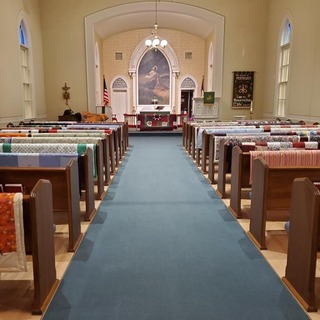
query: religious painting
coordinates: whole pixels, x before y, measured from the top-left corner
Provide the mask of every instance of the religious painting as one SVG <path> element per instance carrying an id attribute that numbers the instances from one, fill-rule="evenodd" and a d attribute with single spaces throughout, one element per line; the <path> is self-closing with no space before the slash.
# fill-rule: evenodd
<path id="1" fill-rule="evenodd" d="M 254 72 L 250 71 L 236 71 L 235 73 L 234 71 L 233 88 L 233 96 L 232 107 L 237 108 L 250 108 L 251 106 L 251 102 L 253 99 L 254 76 Z"/>
<path id="2" fill-rule="evenodd" d="M 170 105 L 170 68 L 167 60 L 163 53 L 159 50 L 148 50 L 141 60 L 138 70 L 138 105 Z"/>

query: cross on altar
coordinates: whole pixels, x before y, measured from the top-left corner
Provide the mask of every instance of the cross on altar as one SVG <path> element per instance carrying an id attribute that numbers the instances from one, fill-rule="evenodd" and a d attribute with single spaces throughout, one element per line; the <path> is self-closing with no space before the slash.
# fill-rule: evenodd
<path id="1" fill-rule="evenodd" d="M 70 93 L 67 91 L 71 88 L 70 87 L 69 88 L 65 82 L 64 88 L 63 86 L 62 89 L 64 91 L 63 94 L 63 99 L 67 100 L 66 101 L 66 105 L 68 105 L 68 101 L 70 98 Z"/>

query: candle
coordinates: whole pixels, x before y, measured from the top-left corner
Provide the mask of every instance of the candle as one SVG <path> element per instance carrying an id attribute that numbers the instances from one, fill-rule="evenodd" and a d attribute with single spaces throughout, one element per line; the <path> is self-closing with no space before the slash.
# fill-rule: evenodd
<path id="1" fill-rule="evenodd" d="M 250 109 L 250 113 L 253 113 L 253 100 L 251 100 Z"/>

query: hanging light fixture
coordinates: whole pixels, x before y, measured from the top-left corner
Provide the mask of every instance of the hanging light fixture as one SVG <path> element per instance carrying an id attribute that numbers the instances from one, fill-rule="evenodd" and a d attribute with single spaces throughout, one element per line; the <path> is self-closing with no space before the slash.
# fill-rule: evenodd
<path id="1" fill-rule="evenodd" d="M 149 39 L 148 38 L 145 42 L 145 44 L 148 48 L 153 47 L 156 51 L 159 47 L 164 48 L 166 47 L 168 43 L 167 40 L 164 39 L 160 40 L 157 33 L 158 32 L 157 13 L 157 5 L 160 0 L 155 0 L 155 20 L 154 29 L 152 30 L 152 34 L 153 38 Z"/>

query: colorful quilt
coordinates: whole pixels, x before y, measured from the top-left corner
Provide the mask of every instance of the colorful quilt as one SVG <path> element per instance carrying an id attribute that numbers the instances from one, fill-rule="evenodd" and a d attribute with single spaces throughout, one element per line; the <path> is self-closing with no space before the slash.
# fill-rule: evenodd
<path id="1" fill-rule="evenodd" d="M 202 149 L 202 132 L 205 130 L 207 134 L 223 135 L 227 135 L 229 133 L 234 133 L 232 134 L 239 133 L 245 133 L 249 134 L 254 133 L 259 133 L 263 132 L 263 128 L 257 128 L 254 126 L 239 127 L 235 127 L 229 126 L 231 127 L 219 128 L 215 127 L 209 128 L 199 128 L 197 135 L 197 141 L 196 148 Z"/>
<path id="2" fill-rule="evenodd" d="M 26 144 L 18 143 L 13 144 L 5 143 L 0 144 L 0 153 L 39 153 L 37 154 L 44 153 L 55 153 L 62 154 L 69 153 L 82 155 L 86 152 L 87 148 L 93 149 L 93 155 L 94 159 L 93 164 L 94 168 L 94 176 L 97 176 L 96 144 L 66 144 L 52 143 L 48 144 L 40 143 L 24 143 Z"/>
<path id="3" fill-rule="evenodd" d="M 23 197 L 22 193 L 0 193 L 0 272 L 16 272 L 27 271 L 24 237 L 23 218 Z"/>
<path id="4" fill-rule="evenodd" d="M 45 153 L 46 154 L 40 153 L 0 153 L 0 167 L 53 167 L 64 168 L 68 164 L 71 159 L 77 158 L 80 156 L 76 153 L 65 154 Z"/>
<path id="5" fill-rule="evenodd" d="M 253 162 L 257 157 L 261 156 L 270 167 L 313 167 L 320 166 L 320 150 L 290 150 L 271 151 L 250 151 L 250 180 L 251 182 Z"/>
<path id="6" fill-rule="evenodd" d="M 220 141 L 223 140 L 227 143 L 231 143 L 234 147 L 236 145 L 240 145 L 240 146 L 244 143 L 254 142 L 254 143 L 259 141 L 260 142 L 271 143 L 275 143 L 279 142 L 279 148 L 280 146 L 280 142 L 284 143 L 293 142 L 299 142 L 301 137 L 297 136 L 289 136 L 283 135 L 277 136 L 273 136 L 266 134 L 262 133 L 258 133 L 256 134 L 244 135 L 238 136 L 238 133 L 237 135 L 223 136 L 222 137 L 216 136 L 214 140 L 215 140 L 214 151 L 214 161 L 218 161 L 219 159 L 219 155 Z"/>
<path id="7" fill-rule="evenodd" d="M 101 132 L 101 130 L 98 132 L 85 132 L 87 131 L 77 132 L 68 132 L 67 130 L 63 130 L 55 133 L 34 133 L 33 132 L 32 137 L 99 137 L 104 138 L 107 134 L 105 131 Z"/>

